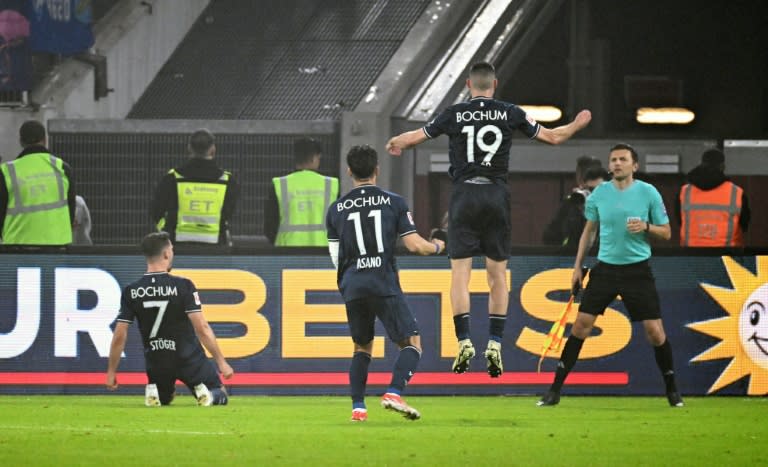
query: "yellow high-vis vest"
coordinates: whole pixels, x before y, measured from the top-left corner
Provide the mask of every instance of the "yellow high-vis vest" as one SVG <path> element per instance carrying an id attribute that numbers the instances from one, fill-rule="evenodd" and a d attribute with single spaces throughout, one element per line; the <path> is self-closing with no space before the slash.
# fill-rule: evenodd
<path id="1" fill-rule="evenodd" d="M 327 177 L 310 170 L 300 170 L 283 177 L 272 178 L 280 211 L 280 223 L 275 242 L 275 246 L 327 246 L 327 236 L 325 226 L 325 214 L 328 207 L 338 197 L 339 189 L 339 182 L 337 178 Z"/>
<path id="2" fill-rule="evenodd" d="M 216 182 L 204 182 L 187 180 L 173 168 L 170 172 L 176 178 L 177 186 L 178 207 L 175 237 L 177 242 L 195 242 L 215 244 L 219 243 L 222 212 L 225 197 L 231 172 L 225 171 Z"/>
<path id="3" fill-rule="evenodd" d="M 5 245 L 45 245 L 58 246 L 70 244 L 72 240 L 72 230 L 67 195 L 69 188 L 69 180 L 65 173 L 62 160 L 48 153 L 32 153 L 0 165 L 0 169 L 8 191 L 8 202 L 5 220 L 2 229 L 2 240 Z"/>

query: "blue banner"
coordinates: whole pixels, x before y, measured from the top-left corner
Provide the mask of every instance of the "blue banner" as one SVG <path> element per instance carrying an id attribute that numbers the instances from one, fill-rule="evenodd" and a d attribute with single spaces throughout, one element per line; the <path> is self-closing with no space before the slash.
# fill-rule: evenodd
<path id="1" fill-rule="evenodd" d="M 94 39 L 91 27 L 92 19 L 91 0 L 30 0 L 30 11 L 29 15 L 31 31 L 30 38 L 32 51 L 59 54 L 67 56 L 85 52 L 93 46 Z"/>
<path id="2" fill-rule="evenodd" d="M 191 279 L 200 290 L 206 316 L 216 332 L 222 349 L 237 373 L 232 383 L 238 393 L 302 394 L 323 393 L 346 394 L 347 374 L 352 346 L 329 258 L 322 256 L 177 256 L 174 273 Z M 114 255 L 3 255 L 0 264 L 0 393 L 31 392 L 78 393 L 103 391 L 104 372 L 122 288 L 145 272 L 142 257 Z M 685 394 L 766 395 L 768 385 L 768 257 L 675 257 L 653 257 L 652 265 L 659 289 L 665 328 L 673 347 L 679 389 Z M 558 317 L 567 300 L 572 258 L 552 256 L 518 256 L 510 258 L 510 307 L 503 345 L 505 373 L 498 380 L 487 377 L 484 360 L 475 360 L 469 373 L 457 376 L 449 371 L 456 349 L 450 305 L 450 271 L 446 258 L 399 257 L 402 285 L 422 332 L 423 357 L 408 392 L 430 394 L 538 394 L 550 384 L 558 353 L 548 356 L 539 374 L 535 368 L 546 333 Z M 641 326 L 630 322 L 619 299 L 597 321 L 597 330 L 586 342 L 565 390 L 568 394 L 663 394 L 663 383 Z M 472 334 L 476 347 L 484 348 L 488 333 L 486 277 L 479 260 L 472 273 Z M 118 380 L 136 390 L 145 383 L 143 354 L 137 328 L 131 328 Z M 397 350 L 377 328 L 369 385 L 386 385 Z"/>
<path id="3" fill-rule="evenodd" d="M 29 19 L 23 15 L 27 8 L 25 0 L 0 0 L 0 91 L 23 91 L 31 89 L 31 58 L 29 41 L 30 31 Z"/>

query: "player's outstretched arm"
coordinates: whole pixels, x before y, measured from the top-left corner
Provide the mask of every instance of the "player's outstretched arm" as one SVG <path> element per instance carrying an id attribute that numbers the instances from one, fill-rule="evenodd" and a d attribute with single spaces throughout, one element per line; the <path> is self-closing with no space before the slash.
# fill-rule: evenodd
<path id="1" fill-rule="evenodd" d="M 234 373 L 233 369 L 226 361 L 218 345 L 215 335 L 207 321 L 200 311 L 187 314 L 192 323 L 195 331 L 203 346 L 210 352 L 214 359 L 220 372 L 225 379 L 231 378 Z"/>
<path id="2" fill-rule="evenodd" d="M 537 140 L 550 144 L 557 145 L 562 143 L 571 138 L 574 134 L 587 126 L 591 120 L 591 112 L 588 110 L 581 110 L 576 116 L 573 121 L 565 125 L 551 129 L 542 126 L 536 136 Z"/>
<path id="3" fill-rule="evenodd" d="M 113 391 L 118 388 L 118 384 L 116 374 L 125 345 L 127 337 L 127 331 L 130 323 L 118 321 L 116 324 L 110 347 L 106 384 L 107 389 Z"/>
<path id="4" fill-rule="evenodd" d="M 387 151 L 394 156 L 399 156 L 402 154 L 402 150 L 420 144 L 428 139 L 423 129 L 418 129 L 403 133 L 390 139 L 386 146 Z"/>
<path id="5" fill-rule="evenodd" d="M 403 237 L 403 243 L 410 252 L 422 255 L 440 254 L 445 248 L 445 243 L 439 239 L 434 239 L 431 241 L 426 240 L 417 233 L 414 232 Z"/>

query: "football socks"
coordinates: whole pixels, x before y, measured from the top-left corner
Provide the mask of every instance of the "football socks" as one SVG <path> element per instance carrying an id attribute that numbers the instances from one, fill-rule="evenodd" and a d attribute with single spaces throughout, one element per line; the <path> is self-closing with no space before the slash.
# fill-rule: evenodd
<path id="1" fill-rule="evenodd" d="M 401 394 L 413 375 L 419 362 L 422 353 L 413 346 L 407 346 L 401 349 L 393 370 L 390 386 L 387 390 L 388 393 Z"/>
<path id="2" fill-rule="evenodd" d="M 504 330 L 506 319 L 506 315 L 500 315 L 490 314 L 489 317 L 489 339 L 497 342 L 501 342 L 503 337 Z"/>
<path id="3" fill-rule="evenodd" d="M 675 381 L 671 345 L 667 338 L 662 345 L 654 347 L 655 359 L 664 379 L 667 393 L 677 392 Z"/>
<path id="4" fill-rule="evenodd" d="M 470 313 L 463 313 L 458 315 L 454 315 L 453 319 L 454 323 L 456 336 L 459 341 L 471 338 L 470 337 Z"/>
<path id="5" fill-rule="evenodd" d="M 558 363 L 555 375 L 555 378 L 550 390 L 559 393 L 568 374 L 572 369 L 578 359 L 578 356 L 582 347 L 584 340 L 572 335 L 567 340 L 562 352 L 560 361 Z"/>
<path id="6" fill-rule="evenodd" d="M 354 353 L 349 373 L 351 395 L 353 402 L 353 408 L 357 408 L 354 404 L 361 404 L 359 408 L 365 408 L 364 402 L 365 392 L 368 374 L 368 368 L 371 361 L 371 355 L 365 352 L 358 351 Z"/>

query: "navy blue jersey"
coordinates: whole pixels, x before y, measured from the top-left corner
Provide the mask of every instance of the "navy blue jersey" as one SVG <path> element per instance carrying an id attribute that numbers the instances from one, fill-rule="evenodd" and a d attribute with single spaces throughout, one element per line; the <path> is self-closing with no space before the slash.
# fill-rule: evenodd
<path id="1" fill-rule="evenodd" d="M 402 293 L 397 273 L 395 250 L 398 237 L 414 233 L 416 229 L 406 203 L 399 195 L 385 191 L 373 185 L 363 185 L 353 189 L 343 197 L 329 206 L 326 217 L 328 242 L 339 242 L 338 271 L 337 280 L 340 291 L 346 303 L 359 298 L 377 296 L 390 296 Z"/>
<path id="2" fill-rule="evenodd" d="M 422 129 L 428 138 L 434 138 L 446 133 L 449 137 L 450 175 L 455 182 L 461 181 L 477 176 L 482 176 L 492 179 L 506 181 L 508 170 L 512 134 L 516 128 L 530 138 L 535 138 L 541 126 L 516 105 L 491 98 L 475 97 L 466 102 L 460 103 L 447 108 Z"/>
<path id="3" fill-rule="evenodd" d="M 165 273 L 149 273 L 124 288 L 121 299 L 121 307 L 116 321 L 131 323 L 137 318 L 146 356 L 176 356 L 183 359 L 204 354 L 191 322 L 187 314 L 201 311 L 201 303 L 195 286 L 190 280 Z"/>

